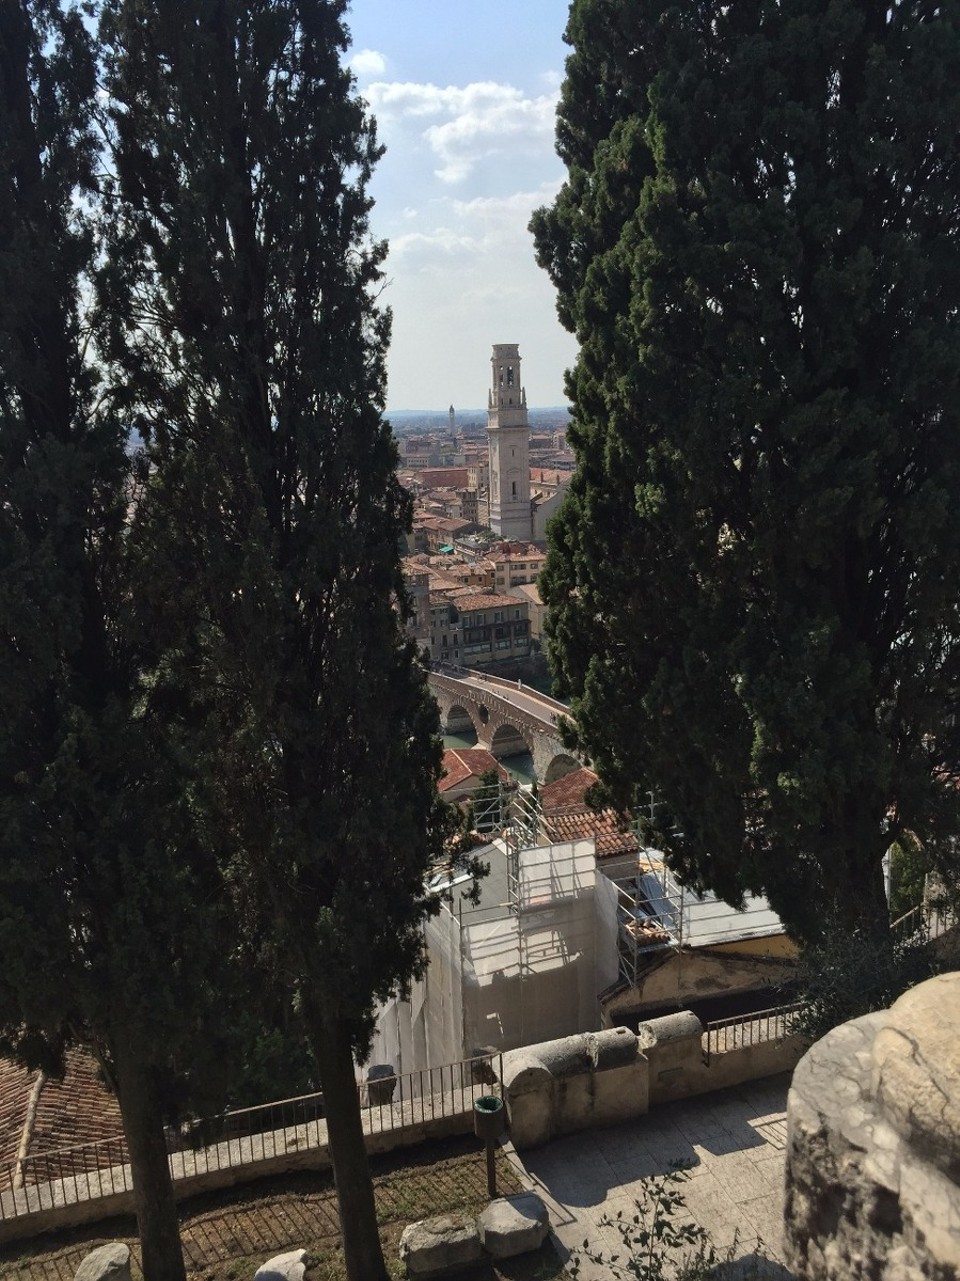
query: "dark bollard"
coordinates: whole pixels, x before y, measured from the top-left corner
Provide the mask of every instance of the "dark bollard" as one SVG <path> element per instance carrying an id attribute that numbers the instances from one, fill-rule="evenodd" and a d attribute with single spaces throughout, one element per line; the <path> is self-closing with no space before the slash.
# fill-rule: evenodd
<path id="1" fill-rule="evenodd" d="M 485 1142 L 488 1193 L 491 1199 L 496 1198 L 495 1142 L 504 1132 L 506 1119 L 502 1100 L 498 1097 L 489 1095 L 478 1098 L 474 1103 L 474 1114 L 475 1134 Z"/>

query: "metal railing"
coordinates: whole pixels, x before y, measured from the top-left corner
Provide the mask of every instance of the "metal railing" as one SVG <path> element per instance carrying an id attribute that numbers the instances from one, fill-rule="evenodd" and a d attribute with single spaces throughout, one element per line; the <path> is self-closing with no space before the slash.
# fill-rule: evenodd
<path id="1" fill-rule="evenodd" d="M 908 911 L 891 923 L 890 929 L 895 943 L 902 944 L 916 935 L 926 931 L 926 919 L 922 904 Z"/>
<path id="2" fill-rule="evenodd" d="M 318 1093 L 233 1111 L 168 1130 L 167 1139 L 171 1176 L 177 1181 L 250 1166 L 250 1177 L 256 1177 L 255 1166 L 328 1145 L 322 1094 Z M 0 1168 L 0 1220 L 8 1220 L 80 1202 L 93 1201 L 133 1190 L 132 1175 L 125 1139 L 118 1137 L 27 1156 Z M 374 1136 L 416 1128 L 433 1121 L 471 1115 L 476 1098 L 499 1092 L 502 1075 L 502 1054 L 479 1056 L 433 1068 L 358 1083 L 364 1135 Z"/>
<path id="3" fill-rule="evenodd" d="M 803 1002 L 796 1002 L 746 1015 L 738 1015 L 706 1023 L 701 1041 L 705 1065 L 710 1066 L 711 1058 L 729 1051 L 772 1041 L 781 1041 L 791 1034 L 790 1021 L 803 1007 Z"/>
<path id="4" fill-rule="evenodd" d="M 955 913 L 949 905 L 934 901 L 919 904 L 892 922 L 890 928 L 896 944 L 903 945 L 913 940 L 936 939 L 954 925 L 956 920 Z"/>

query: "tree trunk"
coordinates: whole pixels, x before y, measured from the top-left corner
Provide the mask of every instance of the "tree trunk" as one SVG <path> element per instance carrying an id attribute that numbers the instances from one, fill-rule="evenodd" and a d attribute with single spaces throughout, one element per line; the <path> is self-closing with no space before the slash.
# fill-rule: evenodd
<path id="1" fill-rule="evenodd" d="M 330 1153 L 334 1171 L 340 1218 L 347 1281 L 387 1281 L 388 1276 L 380 1243 L 374 1195 L 362 1127 L 359 1098 L 355 1079 L 349 1028 L 346 1022 L 327 1010 L 322 999 L 310 1001 L 307 1013 L 312 1047 L 319 1067 L 323 1092 Z"/>
<path id="2" fill-rule="evenodd" d="M 126 1035 L 121 1035 L 111 1045 L 116 1071 L 119 1103 L 132 1172 L 144 1281 L 185 1281 L 185 1269 L 179 1233 L 179 1222 L 170 1172 L 161 1109 L 151 1066 L 144 1062 L 136 1047 Z"/>
<path id="3" fill-rule="evenodd" d="M 856 932 L 877 947 L 882 955 L 888 948 L 892 956 L 893 945 L 888 904 L 886 898 L 881 852 L 878 848 L 875 833 L 870 831 L 857 845 L 837 855 L 834 872 L 836 924 L 850 933 Z"/>

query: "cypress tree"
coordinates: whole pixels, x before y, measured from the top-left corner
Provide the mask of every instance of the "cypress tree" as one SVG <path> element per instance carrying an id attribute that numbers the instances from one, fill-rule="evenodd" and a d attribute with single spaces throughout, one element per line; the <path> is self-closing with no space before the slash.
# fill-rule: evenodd
<path id="1" fill-rule="evenodd" d="M 405 603 L 398 556 L 411 512 L 395 477 L 396 451 L 383 411 L 388 314 L 377 309 L 385 248 L 369 237 L 367 181 L 381 148 L 341 58 L 347 39 L 342 1 L 199 0 L 188 9 L 170 0 L 115 0 L 107 6 L 104 30 L 117 176 L 110 198 L 111 250 L 100 293 L 117 321 L 110 352 L 125 370 L 130 412 L 138 415 L 165 504 L 171 580 L 153 591 L 186 591 L 193 602 L 193 624 L 163 636 L 169 664 L 205 719 L 206 827 L 218 847 L 227 887 L 265 975 L 281 973 L 294 981 L 323 1086 L 348 1275 L 356 1281 L 386 1276 L 362 1132 L 353 1056 L 366 1052 L 374 1004 L 422 966 L 421 923 L 430 906 L 423 878 L 446 833 L 434 786 L 440 769 L 436 709 L 401 624 Z"/>
<path id="2" fill-rule="evenodd" d="M 221 1058 L 216 980 L 224 953 L 216 906 L 220 867 L 206 856 L 192 812 L 193 772 L 182 750 L 190 709 L 158 665 L 149 606 L 137 588 L 152 576 L 152 550 L 144 522 L 151 482 L 90 356 L 97 148 L 92 124 L 96 84 L 95 54 L 82 12 L 75 6 L 2 0 L 0 15 L 0 645 L 0 927 L 4 961 L 0 978 L 0 1039 L 32 1066 L 59 1068 L 64 1044 L 78 1041 L 93 1050 L 117 1093 L 131 1162 L 145 1278 L 172 1281 L 184 1275 L 163 1127 L 186 1083 Z"/>
<path id="3" fill-rule="evenodd" d="M 538 257 L 557 285 L 559 314 L 582 344 L 570 381 L 578 471 L 555 525 L 542 584 L 553 664 L 573 701 L 578 739 L 616 799 L 628 804 L 636 786 L 655 788 L 663 801 L 659 833 L 677 870 L 736 902 L 744 890 L 763 891 L 797 935 L 815 940 L 828 922 L 882 936 L 887 918 L 881 872 L 883 850 L 907 831 L 944 850 L 958 831 L 956 705 L 960 631 L 960 434 L 958 428 L 960 257 L 960 141 L 953 123 L 960 107 L 960 11 L 955 3 L 878 5 L 869 0 L 767 0 L 691 6 L 574 0 L 566 36 L 572 46 L 558 121 L 558 148 L 569 175 L 553 206 L 533 218 Z"/>

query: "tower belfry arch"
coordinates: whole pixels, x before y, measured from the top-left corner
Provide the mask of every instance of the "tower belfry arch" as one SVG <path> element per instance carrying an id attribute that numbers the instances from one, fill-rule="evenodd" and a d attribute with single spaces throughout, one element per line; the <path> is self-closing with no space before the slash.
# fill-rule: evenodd
<path id="1" fill-rule="evenodd" d="M 491 358 L 492 382 L 488 395 L 488 433 L 490 479 L 489 502 L 489 525 L 494 532 L 505 538 L 529 542 L 532 530 L 530 497 L 529 428 L 526 394 L 521 377 L 521 361 L 518 344 L 494 344 Z"/>

